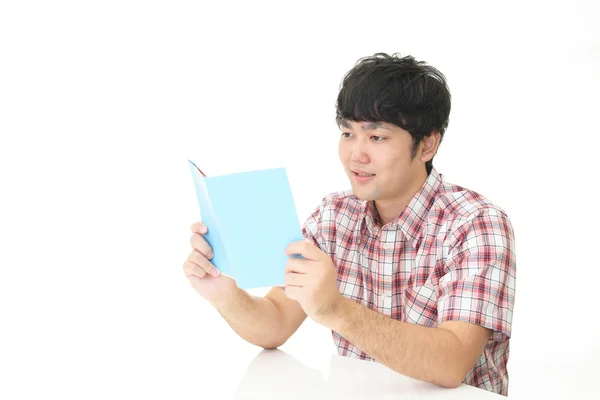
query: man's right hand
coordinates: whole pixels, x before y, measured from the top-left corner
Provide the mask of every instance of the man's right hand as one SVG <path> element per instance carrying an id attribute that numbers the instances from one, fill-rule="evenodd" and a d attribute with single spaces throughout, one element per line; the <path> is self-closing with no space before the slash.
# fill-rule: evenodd
<path id="1" fill-rule="evenodd" d="M 209 260 L 213 258 L 212 249 L 202 235 L 206 234 L 208 230 L 206 226 L 200 222 L 195 222 L 191 227 L 192 234 L 190 241 L 192 251 L 184 263 L 183 267 L 186 276 L 196 291 L 203 297 L 215 306 L 222 304 L 231 296 L 236 292 L 237 286 L 235 280 L 227 276 L 222 275 L 220 272 Z"/>

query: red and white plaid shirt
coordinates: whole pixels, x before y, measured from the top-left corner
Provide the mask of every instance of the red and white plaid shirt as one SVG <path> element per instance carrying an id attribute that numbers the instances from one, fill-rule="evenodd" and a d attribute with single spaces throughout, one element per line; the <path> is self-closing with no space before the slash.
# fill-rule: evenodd
<path id="1" fill-rule="evenodd" d="M 465 379 L 464 383 L 505 395 L 509 392 L 507 366 L 515 290 L 516 261 L 513 228 L 506 213 L 479 194 L 461 187 L 447 183 L 434 168 L 419 191 L 401 214 L 384 226 L 379 223 L 372 202 L 362 201 L 348 191 L 329 194 L 303 225 L 303 234 L 331 257 L 338 271 L 337 285 L 343 295 L 388 317 L 409 323 L 432 327 L 449 320 L 470 322 L 491 329 L 493 333 L 476 363 Z M 333 330 L 332 335 L 340 355 L 376 361 Z"/>

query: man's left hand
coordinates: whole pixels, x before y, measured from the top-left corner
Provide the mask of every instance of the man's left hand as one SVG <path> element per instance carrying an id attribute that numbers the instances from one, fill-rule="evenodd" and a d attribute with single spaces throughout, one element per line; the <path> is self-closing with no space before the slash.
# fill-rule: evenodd
<path id="1" fill-rule="evenodd" d="M 294 255 L 300 255 L 305 258 L 290 257 L 286 264 L 284 280 L 286 295 L 290 298 L 298 301 L 306 314 L 318 323 L 322 323 L 341 304 L 343 297 L 337 287 L 337 271 L 330 257 L 312 243 L 306 240 L 292 242 L 286 249 L 285 254 L 289 256 Z"/>

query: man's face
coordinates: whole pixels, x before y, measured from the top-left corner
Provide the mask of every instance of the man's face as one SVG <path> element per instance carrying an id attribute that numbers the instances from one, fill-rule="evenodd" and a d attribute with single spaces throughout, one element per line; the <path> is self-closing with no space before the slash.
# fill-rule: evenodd
<path id="1" fill-rule="evenodd" d="M 386 201 L 402 198 L 414 187 L 414 183 L 426 177 L 425 163 L 419 159 L 419 151 L 415 158 L 411 159 L 412 138 L 409 132 L 392 124 L 380 122 L 356 122 L 344 120 L 341 125 L 341 134 L 339 144 L 339 157 L 348 176 L 354 193 L 359 199 Z"/>

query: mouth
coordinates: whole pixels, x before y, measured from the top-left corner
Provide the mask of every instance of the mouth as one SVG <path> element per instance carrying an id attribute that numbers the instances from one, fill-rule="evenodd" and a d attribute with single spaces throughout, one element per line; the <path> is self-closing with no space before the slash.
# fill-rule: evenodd
<path id="1" fill-rule="evenodd" d="M 351 170 L 354 179 L 359 182 L 366 182 L 372 179 L 376 174 L 372 174 L 365 171 L 359 171 Z"/>

